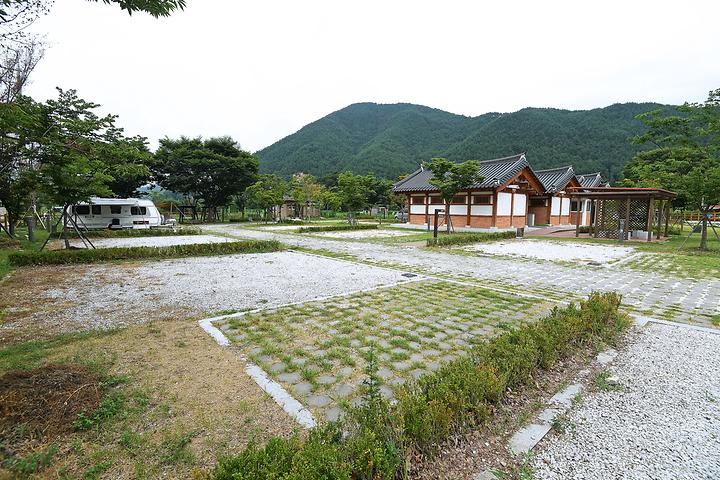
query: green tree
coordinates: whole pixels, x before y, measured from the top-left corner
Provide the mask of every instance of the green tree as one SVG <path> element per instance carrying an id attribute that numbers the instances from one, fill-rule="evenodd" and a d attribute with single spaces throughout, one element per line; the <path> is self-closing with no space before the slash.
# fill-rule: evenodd
<path id="1" fill-rule="evenodd" d="M 293 175 L 291 186 L 292 185 L 291 195 L 296 204 L 301 206 L 301 215 L 303 218 L 307 217 L 307 207 L 317 203 L 322 195 L 324 188 L 321 184 L 317 183 L 312 175 L 300 173 Z"/>
<path id="2" fill-rule="evenodd" d="M 456 163 L 443 158 L 432 158 L 429 162 L 424 162 L 424 166 L 430 170 L 433 175 L 429 182 L 439 190 L 446 206 L 445 210 L 447 231 L 450 232 L 450 210 L 447 205 L 451 203 L 454 196 L 459 192 L 468 188 L 473 184 L 484 180 L 479 174 L 479 166 L 476 160 L 471 160 L 461 163 Z"/>
<path id="3" fill-rule="evenodd" d="M 282 204 L 284 197 L 288 190 L 288 185 L 282 178 L 273 174 L 261 174 L 256 182 L 246 189 L 244 194 L 247 206 L 264 210 L 265 212 L 265 220 L 268 221 L 271 217 L 273 208 Z"/>
<path id="4" fill-rule="evenodd" d="M 237 144 L 231 137 L 221 137 L 205 139 L 182 137 L 176 140 L 167 138 L 162 139 L 151 163 L 151 168 L 158 184 L 164 188 L 188 196 L 192 201 L 199 202 L 206 209 L 206 213 L 215 216 L 217 207 L 227 206 L 235 195 L 239 195 L 257 180 L 258 160 L 249 153 L 239 149 Z"/>
<path id="5" fill-rule="evenodd" d="M 710 92 L 707 100 L 702 103 L 687 103 L 677 108 L 678 114 L 667 115 L 663 110 L 655 110 L 638 116 L 645 122 L 648 131 L 633 138 L 633 143 L 640 145 L 650 145 L 651 149 L 639 152 L 625 168 L 625 183 L 631 185 L 664 188 L 678 193 L 677 203 L 699 211 L 702 215 L 700 250 L 707 250 L 707 216 L 713 205 L 720 204 L 720 88 Z"/>
<path id="6" fill-rule="evenodd" d="M 351 172 L 343 172 L 338 175 L 338 185 L 336 190 L 340 198 L 342 208 L 346 211 L 352 213 L 365 209 L 368 205 L 369 192 L 367 186 L 367 179 L 363 176 L 354 174 Z"/>

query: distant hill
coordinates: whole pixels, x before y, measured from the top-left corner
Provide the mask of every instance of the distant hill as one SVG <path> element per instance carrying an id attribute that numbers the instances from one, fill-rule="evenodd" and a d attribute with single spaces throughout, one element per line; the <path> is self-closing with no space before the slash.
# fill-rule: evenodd
<path id="1" fill-rule="evenodd" d="M 625 103 L 591 110 L 575 111 L 546 108 L 526 108 L 513 113 L 489 113 L 475 117 L 467 117 L 419 105 L 360 103 L 348 106 L 307 125 L 298 131 L 257 152 L 261 171 L 287 176 L 300 171 L 320 176 L 330 173 L 348 170 L 358 173 L 370 172 L 392 179 L 415 170 L 421 161 L 439 155 L 456 161 L 491 159 L 525 151 L 534 168 L 539 169 L 572 164 L 578 173 L 601 172 L 612 181 L 620 178 L 623 167 L 638 148 L 628 141 L 643 129 L 641 122 L 635 119 L 635 115 L 665 106 L 652 103 Z"/>

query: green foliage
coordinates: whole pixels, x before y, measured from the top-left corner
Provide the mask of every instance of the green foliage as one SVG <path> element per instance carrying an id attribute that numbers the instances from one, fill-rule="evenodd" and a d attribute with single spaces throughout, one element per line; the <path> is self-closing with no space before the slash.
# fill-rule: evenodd
<path id="1" fill-rule="evenodd" d="M 46 450 L 33 453 L 24 458 L 12 457 L 3 461 L 1 466 L 19 474 L 23 478 L 35 473 L 51 464 L 54 457 L 57 452 L 57 446 L 51 445 Z"/>
<path id="2" fill-rule="evenodd" d="M 720 89 L 710 92 L 707 102 L 696 104 L 685 104 L 677 108 L 678 114 L 672 115 L 660 110 L 655 110 L 639 116 L 644 122 L 647 128 L 646 132 L 635 137 L 633 143 L 642 145 L 649 144 L 654 148 L 646 151 L 639 152 L 625 168 L 626 185 L 658 187 L 676 191 L 680 195 L 676 203 L 704 213 L 708 212 L 713 205 L 720 204 Z M 703 220 L 701 250 L 707 250 L 707 223 Z"/>
<path id="3" fill-rule="evenodd" d="M 482 181 L 483 177 L 479 176 L 479 166 L 477 161 L 469 160 L 462 163 L 455 163 L 443 158 L 433 158 L 429 161 L 423 162 L 423 165 L 433 173 L 433 177 L 430 180 L 430 184 L 434 186 L 440 191 L 440 195 L 446 203 L 450 203 L 454 195 L 460 191 L 467 188 L 474 183 Z"/>
<path id="4" fill-rule="evenodd" d="M 9 263 L 16 266 L 70 264 L 102 262 L 122 260 L 154 259 L 177 258 L 181 257 L 271 252 L 281 250 L 281 244 L 275 241 L 252 240 L 254 241 L 243 241 L 219 243 L 177 245 L 162 247 L 136 247 L 95 249 L 27 251 L 11 253 L 8 257 Z"/>
<path id="5" fill-rule="evenodd" d="M 351 225 L 336 225 L 318 226 L 314 226 L 302 227 L 298 229 L 298 233 L 313 233 L 322 232 L 341 231 L 364 230 L 369 230 L 378 229 L 378 225 L 365 224 Z"/>
<path id="6" fill-rule="evenodd" d="M 517 233 L 513 231 L 508 231 L 506 232 L 488 232 L 466 233 L 451 235 L 440 236 L 435 239 L 431 238 L 427 239 L 427 247 L 438 246 L 450 246 L 470 244 L 470 243 L 485 242 L 515 238 Z"/>
<path id="7" fill-rule="evenodd" d="M 101 0 L 106 4 L 117 4 L 121 9 L 126 11 L 130 14 L 137 12 L 144 12 L 149 14 L 156 18 L 169 16 L 173 11 L 185 9 L 186 4 L 186 0 Z M 89 0 L 97 2 L 98 0 Z"/>
<path id="8" fill-rule="evenodd" d="M 464 431 L 487 420 L 496 405 L 502 401 L 508 388 L 515 388 L 529 381 L 538 369 L 551 367 L 560 359 L 571 355 L 579 348 L 591 342 L 610 341 L 628 324 L 626 318 L 618 311 L 621 297 L 614 293 L 592 293 L 587 301 L 561 309 L 557 308 L 547 317 L 496 336 L 475 347 L 468 356 L 453 361 L 403 388 L 398 394 L 397 403 L 393 406 L 381 398 L 374 351 L 368 351 L 362 404 L 348 411 L 346 417 L 339 422 L 331 422 L 312 430 L 304 441 L 295 436 L 289 439 L 274 438 L 263 449 L 252 444 L 237 456 L 221 460 L 210 476 L 215 480 L 266 479 L 384 479 L 403 478 L 406 474 L 405 460 L 418 452 L 432 454 L 450 435 Z"/>
<path id="9" fill-rule="evenodd" d="M 165 188 L 202 202 L 204 207 L 215 208 L 230 204 L 232 197 L 241 194 L 257 180 L 258 161 L 254 156 L 238 148 L 236 143 L 231 137 L 221 137 L 205 139 L 182 137 L 176 140 L 167 138 L 162 139 L 151 164 L 151 168 L 159 185 Z"/>
<path id="10" fill-rule="evenodd" d="M 248 207 L 261 209 L 266 212 L 266 220 L 269 220 L 269 213 L 272 208 L 282 204 L 284 196 L 288 190 L 288 185 L 283 179 L 276 175 L 270 174 L 261 174 L 256 182 L 248 187 L 244 193 L 245 200 Z"/>
<path id="11" fill-rule="evenodd" d="M 642 122 L 635 116 L 662 105 L 630 103 L 583 111 L 573 111 L 543 108 L 528 108 L 512 113 L 489 113 L 476 117 L 466 117 L 418 105 L 406 104 L 380 105 L 369 102 L 351 105 L 307 125 L 295 133 L 256 153 L 261 161 L 261 171 L 275 173 L 287 177 L 300 170 L 323 178 L 335 172 L 350 171 L 359 174 L 374 172 L 380 176 L 393 180 L 416 169 L 422 160 L 440 156 L 456 161 L 498 158 L 526 150 L 534 168 L 540 169 L 572 164 L 579 173 L 600 171 L 610 182 L 619 179 L 624 165 L 641 148 L 628 143 L 628 139 L 642 132 Z"/>
<path id="12" fill-rule="evenodd" d="M 126 238 L 147 237 L 170 236 L 201 235 L 203 231 L 198 227 L 188 226 L 184 226 L 176 229 L 164 228 L 136 229 L 127 229 L 113 230 L 109 229 L 95 230 L 89 230 L 84 232 L 85 237 L 92 238 Z M 73 231 L 68 233 L 68 237 L 73 238 L 77 238 L 77 233 Z"/>
<path id="13" fill-rule="evenodd" d="M 73 423 L 74 430 L 87 430 L 92 428 L 111 418 L 118 416 L 124 410 L 126 401 L 125 396 L 120 393 L 117 393 L 102 400 L 97 409 L 93 413 L 85 412 L 80 412 L 77 419 Z"/>

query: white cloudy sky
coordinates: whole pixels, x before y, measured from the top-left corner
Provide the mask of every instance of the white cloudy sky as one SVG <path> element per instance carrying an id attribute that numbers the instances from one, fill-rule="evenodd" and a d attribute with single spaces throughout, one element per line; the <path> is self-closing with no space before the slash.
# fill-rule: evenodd
<path id="1" fill-rule="evenodd" d="M 352 103 L 366 101 L 383 103 L 412 102 L 472 116 L 491 111 L 512 111 L 528 106 L 584 109 L 633 100 L 671 103 L 703 100 L 709 90 L 720 87 L 720 3 L 716 1 L 594 1 L 522 1 L 326 0 L 187 0 L 188 9 L 160 20 L 142 14 L 128 15 L 116 7 L 80 0 L 57 0 L 51 14 L 35 24 L 35 30 L 45 32 L 51 47 L 36 71 L 28 93 L 41 99 L 54 95 L 54 87 L 76 88 L 82 97 L 103 105 L 103 111 L 118 114 L 127 133 L 148 136 L 154 146 L 161 137 L 231 135 L 252 152 L 296 131 L 305 124 Z"/>

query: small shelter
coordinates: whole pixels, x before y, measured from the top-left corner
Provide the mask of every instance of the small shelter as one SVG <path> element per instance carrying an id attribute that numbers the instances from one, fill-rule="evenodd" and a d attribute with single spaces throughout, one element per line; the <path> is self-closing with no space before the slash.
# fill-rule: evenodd
<path id="1" fill-rule="evenodd" d="M 557 168 L 534 171 L 544 187 L 544 192 L 540 195 L 530 197 L 529 213 L 533 215 L 533 225 L 571 225 L 571 217 L 572 207 L 570 198 L 566 189 L 579 187 L 580 183 L 576 177 L 572 165 Z"/>
<path id="2" fill-rule="evenodd" d="M 394 185 L 393 192 L 407 195 L 409 223 L 421 225 L 430 223 L 436 210 L 444 210 L 450 214 L 453 225 L 493 230 L 498 229 L 509 229 L 525 226 L 530 196 L 543 194 L 544 188 L 527 161 L 525 153 L 512 156 L 479 162 L 479 174 L 483 179 L 457 194 L 449 204 L 445 203 L 436 187 L 430 184 L 432 172 L 422 167 Z"/>
<path id="3" fill-rule="evenodd" d="M 658 240 L 664 227 L 664 237 L 668 234 L 671 201 L 678 195 L 668 190 L 649 188 L 597 187 L 581 187 L 571 190 L 570 194 L 572 199 L 579 202 L 590 201 L 594 215 L 590 230 L 591 235 L 596 238 L 609 238 L 620 239 L 620 231 L 625 239 L 635 238 L 651 240 L 654 231 Z M 580 218 L 576 218 L 576 236 L 579 236 Z"/>
<path id="4" fill-rule="evenodd" d="M 299 203 L 294 200 L 292 196 L 285 194 L 283 198 L 283 203 L 277 206 L 275 214 L 276 218 L 282 221 L 294 218 L 300 218 L 317 217 L 321 214 L 320 209 L 315 203 L 311 202 Z"/>

